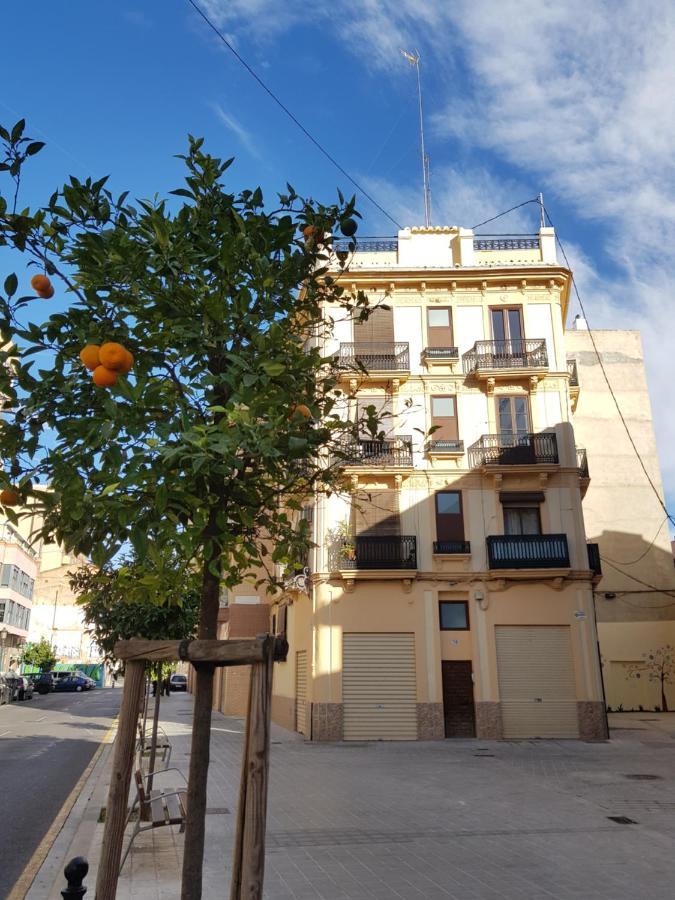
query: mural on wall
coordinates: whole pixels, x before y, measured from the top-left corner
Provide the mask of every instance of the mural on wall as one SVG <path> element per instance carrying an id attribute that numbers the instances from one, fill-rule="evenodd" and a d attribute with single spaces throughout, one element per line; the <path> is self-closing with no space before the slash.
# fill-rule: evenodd
<path id="1" fill-rule="evenodd" d="M 661 694 L 661 711 L 665 712 L 669 711 L 665 689 L 667 684 L 672 684 L 675 680 L 675 648 L 668 644 L 643 654 L 643 661 L 628 668 L 628 677 L 636 679 L 644 678 L 653 683 L 658 683 Z"/>

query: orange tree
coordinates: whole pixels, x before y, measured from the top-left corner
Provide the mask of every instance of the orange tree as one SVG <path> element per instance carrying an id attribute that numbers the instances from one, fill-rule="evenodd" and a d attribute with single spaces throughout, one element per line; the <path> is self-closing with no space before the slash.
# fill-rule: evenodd
<path id="1" fill-rule="evenodd" d="M 367 298 L 351 295 L 325 273 L 332 232 L 354 234 L 354 200 L 326 205 L 300 198 L 290 186 L 268 211 L 260 189 L 229 192 L 222 179 L 231 162 L 208 156 L 200 139 L 189 138 L 184 183 L 170 198 L 130 201 L 126 193 L 115 197 L 104 179 L 71 179 L 36 210 L 16 208 L 20 182 L 28 159 L 43 147 L 24 136 L 24 121 L 0 132 L 9 191 L 0 198 L 0 245 L 25 258 L 23 269 L 7 276 L 0 301 L 0 389 L 4 412 L 0 425 L 1 481 L 9 517 L 21 516 L 21 503 L 35 505 L 44 519 L 40 534 L 103 564 L 129 544 L 141 561 L 152 544 L 170 544 L 200 572 L 200 639 L 215 639 L 220 592 L 253 572 L 273 586 L 278 567 L 302 557 L 310 544 L 306 523 L 293 514 L 309 492 L 339 490 L 341 471 L 325 462 L 355 424 L 340 418 L 338 361 L 322 351 L 325 324 L 321 300 L 333 301 L 356 317 L 367 318 Z M 204 665 L 197 670 L 182 897 L 200 897 L 213 667 Z M 68 299 L 67 311 L 48 314 L 53 287 Z"/>

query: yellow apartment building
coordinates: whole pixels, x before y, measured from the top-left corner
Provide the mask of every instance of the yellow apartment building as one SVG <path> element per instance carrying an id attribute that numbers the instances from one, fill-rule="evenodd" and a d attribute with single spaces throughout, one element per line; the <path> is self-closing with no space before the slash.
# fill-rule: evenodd
<path id="1" fill-rule="evenodd" d="M 271 611 L 277 630 L 285 630 L 291 647 L 287 662 L 275 667 L 274 719 L 314 740 L 409 740 L 451 737 L 603 739 L 607 733 L 593 596 L 600 569 L 597 545 L 588 543 L 581 500 L 589 484 L 583 456 L 576 445 L 571 412 L 579 392 L 566 343 L 565 324 L 571 273 L 557 261 L 553 228 L 524 236 L 478 236 L 463 227 L 406 228 L 391 240 L 359 240 L 355 253 L 339 242 L 335 248 L 350 255 L 340 281 L 351 291 L 365 290 L 375 308 L 367 323 L 354 322 L 335 307 L 324 310 L 331 334 L 324 349 L 342 361 L 346 414 L 372 404 L 382 413 L 381 435 L 355 434 L 347 449 L 348 496 L 317 497 L 306 510 L 317 546 L 310 555 L 308 576 L 295 579 Z"/>

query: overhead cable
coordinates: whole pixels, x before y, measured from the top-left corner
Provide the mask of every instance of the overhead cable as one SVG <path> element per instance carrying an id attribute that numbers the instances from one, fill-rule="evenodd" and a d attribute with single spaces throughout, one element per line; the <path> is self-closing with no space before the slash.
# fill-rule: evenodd
<path id="1" fill-rule="evenodd" d="M 260 86 L 319 150 L 351 183 L 351 184 L 400 230 L 403 226 L 398 222 L 357 182 L 305 127 L 291 111 L 258 75 L 255 71 L 243 58 L 234 47 L 194 0 L 186 0 L 189 3 Z"/>

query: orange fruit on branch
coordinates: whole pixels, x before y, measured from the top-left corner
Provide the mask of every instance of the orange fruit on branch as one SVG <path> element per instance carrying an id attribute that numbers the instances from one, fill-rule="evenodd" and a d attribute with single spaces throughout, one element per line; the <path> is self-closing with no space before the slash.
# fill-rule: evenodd
<path id="1" fill-rule="evenodd" d="M 12 489 L 7 488 L 0 491 L 0 503 L 4 506 L 16 506 L 20 504 L 21 498 L 18 492 Z"/>
<path id="2" fill-rule="evenodd" d="M 44 299 L 49 299 L 54 296 L 54 289 L 50 280 L 45 274 L 37 274 L 31 280 L 31 287 L 33 288 L 37 295 Z"/>
<path id="3" fill-rule="evenodd" d="M 100 347 L 94 344 L 88 344 L 79 352 L 79 357 L 81 361 L 88 370 L 93 371 L 101 364 L 99 355 Z"/>
<path id="4" fill-rule="evenodd" d="M 99 354 L 100 364 L 108 369 L 119 371 L 128 363 L 128 352 L 121 344 L 114 342 L 106 342 L 100 346 Z"/>
<path id="5" fill-rule="evenodd" d="M 129 351 L 125 349 L 126 357 L 124 364 L 119 368 L 119 371 L 124 374 L 128 374 L 133 367 L 134 363 L 134 359 L 133 354 Z"/>
<path id="6" fill-rule="evenodd" d="M 118 376 L 117 371 L 112 370 L 100 364 L 93 372 L 93 376 L 92 377 L 95 384 L 100 387 L 110 387 L 116 383 Z"/>
<path id="7" fill-rule="evenodd" d="M 298 404 L 292 409 L 291 413 L 291 417 L 299 415 L 307 419 L 311 418 L 312 415 L 310 409 L 304 404 Z"/>

